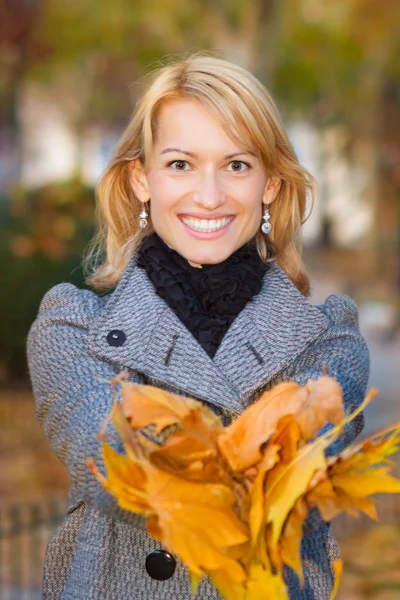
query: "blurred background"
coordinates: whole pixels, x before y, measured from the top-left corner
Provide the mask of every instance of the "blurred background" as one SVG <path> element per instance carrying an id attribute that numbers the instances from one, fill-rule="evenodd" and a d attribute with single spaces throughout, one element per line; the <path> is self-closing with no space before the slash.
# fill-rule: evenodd
<path id="1" fill-rule="evenodd" d="M 318 180 L 317 201 L 304 227 L 304 257 L 312 279 L 312 302 L 321 304 L 330 293 L 347 292 L 359 305 L 361 330 L 371 350 L 371 386 L 377 386 L 381 394 L 367 410 L 364 436 L 399 419 L 400 415 L 400 87 L 400 0 L 165 0 L 149 0 L 135 3 L 128 0 L 0 0 L 0 315 L 0 599 L 40 598 L 40 581 L 44 547 L 63 515 L 69 475 L 53 455 L 35 419 L 25 356 L 26 335 L 45 292 L 58 282 L 69 281 L 84 289 L 81 258 L 94 230 L 94 189 L 116 143 L 129 120 L 135 101 L 143 86 L 142 77 L 168 56 L 205 50 L 250 69 L 268 88 L 276 101 L 299 159 Z M 345 573 L 338 597 L 348 600 L 366 598 L 381 600 L 400 598 L 400 501 L 394 497 L 379 498 L 380 524 L 363 519 L 338 519 L 334 525 L 345 560 Z"/>

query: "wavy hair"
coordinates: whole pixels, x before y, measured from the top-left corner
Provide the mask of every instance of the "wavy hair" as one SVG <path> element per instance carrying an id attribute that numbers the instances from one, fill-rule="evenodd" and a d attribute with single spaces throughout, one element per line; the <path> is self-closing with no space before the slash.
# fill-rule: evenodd
<path id="1" fill-rule="evenodd" d="M 127 127 L 116 146 L 112 157 L 102 176 L 96 191 L 96 210 L 97 232 L 89 245 L 84 257 L 85 283 L 98 291 L 109 290 L 117 285 L 128 263 L 146 236 L 154 231 L 151 221 L 151 200 L 145 204 L 150 210 L 150 218 L 145 229 L 139 227 L 139 214 L 143 205 L 135 195 L 130 183 L 130 162 L 139 159 L 146 166 L 146 157 L 151 155 L 157 128 L 157 117 L 161 106 L 167 101 L 181 99 L 197 99 L 215 117 L 229 137 L 237 143 L 245 136 L 252 142 L 269 177 L 278 176 L 282 182 L 278 196 L 269 206 L 272 230 L 268 237 L 259 229 L 256 235 L 256 246 L 261 259 L 266 262 L 277 261 L 301 293 L 306 296 L 310 294 L 310 283 L 302 257 L 301 225 L 305 222 L 306 199 L 309 193 L 313 207 L 314 200 L 315 180 L 307 170 L 301 166 L 286 133 L 277 108 L 270 94 L 257 78 L 242 67 L 212 56 L 197 53 L 186 58 L 177 60 L 159 67 L 148 76 L 146 89 L 139 99 Z"/>

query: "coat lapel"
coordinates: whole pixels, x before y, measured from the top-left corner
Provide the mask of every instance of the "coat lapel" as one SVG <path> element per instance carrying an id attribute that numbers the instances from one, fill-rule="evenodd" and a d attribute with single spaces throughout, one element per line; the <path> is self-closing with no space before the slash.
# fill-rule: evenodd
<path id="1" fill-rule="evenodd" d="M 277 263 L 272 263 L 264 278 L 261 292 L 249 302 L 234 321 L 224 337 L 214 357 L 214 362 L 232 384 L 237 389 L 242 405 L 246 406 L 246 400 L 259 388 L 265 385 L 286 367 L 329 327 L 329 319 L 302 294 L 297 289 L 283 270 Z"/>
<path id="2" fill-rule="evenodd" d="M 102 313 L 92 325 L 89 332 L 88 353 L 109 362 L 138 371 L 151 378 L 179 389 L 185 394 L 226 409 L 235 414 L 240 414 L 246 404 L 246 399 L 259 387 L 265 384 L 289 363 L 328 327 L 328 319 L 299 292 L 281 268 L 274 262 L 265 274 L 261 291 L 242 310 L 229 328 L 221 343 L 215 356 L 212 360 L 169 306 L 156 293 L 144 270 L 136 266 L 136 253 L 132 258 L 116 289 L 110 296 Z M 113 330 L 123 331 L 126 337 L 125 341 L 120 347 L 110 346 L 106 336 Z"/>

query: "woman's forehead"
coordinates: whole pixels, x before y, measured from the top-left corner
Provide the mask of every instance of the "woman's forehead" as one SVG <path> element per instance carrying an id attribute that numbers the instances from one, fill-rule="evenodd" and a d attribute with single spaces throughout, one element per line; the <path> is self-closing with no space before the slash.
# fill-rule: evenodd
<path id="1" fill-rule="evenodd" d="M 246 130 L 235 123 L 237 132 L 233 131 L 229 126 L 229 135 L 217 117 L 209 109 L 196 99 L 183 98 L 166 102 L 158 109 L 155 136 L 155 149 L 159 154 L 170 148 L 188 150 L 196 154 L 196 149 L 207 148 L 223 151 L 227 155 L 242 152 L 257 154 L 257 149 Z"/>

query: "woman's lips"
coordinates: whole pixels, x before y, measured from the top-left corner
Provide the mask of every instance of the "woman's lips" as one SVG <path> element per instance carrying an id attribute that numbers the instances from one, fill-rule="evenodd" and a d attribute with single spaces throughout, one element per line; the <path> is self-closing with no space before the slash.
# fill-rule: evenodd
<path id="1" fill-rule="evenodd" d="M 180 218 L 184 217 L 189 218 L 201 219 L 212 220 L 217 220 L 225 218 L 232 218 L 236 216 L 233 214 L 228 214 L 216 213 L 211 215 L 207 215 L 200 213 L 181 213 L 177 216 Z"/>
<path id="2" fill-rule="evenodd" d="M 184 223 L 180 217 L 180 220 L 183 225 L 188 233 L 189 233 L 194 237 L 198 239 L 216 239 L 224 235 L 230 227 L 235 219 L 234 216 L 229 223 L 223 227 L 215 231 L 209 232 L 201 232 L 193 229 L 189 226 Z"/>

